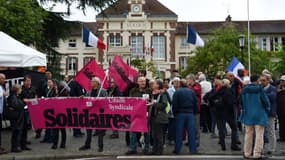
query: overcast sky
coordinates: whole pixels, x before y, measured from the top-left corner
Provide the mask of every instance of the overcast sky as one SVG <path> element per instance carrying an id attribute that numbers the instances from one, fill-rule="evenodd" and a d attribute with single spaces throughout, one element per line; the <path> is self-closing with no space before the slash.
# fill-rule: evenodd
<path id="1" fill-rule="evenodd" d="M 228 14 L 230 14 L 233 20 L 247 20 L 247 0 L 159 0 L 160 2 L 173 11 L 178 15 L 178 20 L 181 21 L 224 21 Z M 285 0 L 249 0 L 250 16 L 250 20 L 285 20 L 285 10 L 284 8 L 285 4 Z M 85 17 L 81 10 L 75 9 L 76 3 L 71 10 L 71 16 L 66 19 L 72 20 L 89 21 L 95 21 L 96 13 L 93 8 L 86 9 L 86 15 Z M 63 11 L 67 8 L 61 5 L 57 5 L 52 9 L 55 11 Z M 52 6 L 50 4 L 45 6 Z"/>

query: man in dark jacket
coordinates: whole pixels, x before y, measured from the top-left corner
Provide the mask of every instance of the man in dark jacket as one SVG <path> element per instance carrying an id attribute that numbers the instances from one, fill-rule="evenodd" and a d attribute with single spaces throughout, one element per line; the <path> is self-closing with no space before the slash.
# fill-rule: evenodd
<path id="1" fill-rule="evenodd" d="M 79 97 L 83 95 L 84 95 L 84 90 L 77 81 L 73 80 L 72 80 L 68 85 L 70 89 L 69 95 L 71 96 L 69 97 Z M 78 137 L 82 137 L 84 135 L 79 128 L 74 128 L 73 131 L 73 136 L 77 138 Z"/>
<path id="2" fill-rule="evenodd" d="M 277 112 L 279 124 L 279 139 L 276 141 L 283 142 L 285 141 L 285 75 L 282 75 L 280 79 L 280 83 L 277 88 Z"/>
<path id="3" fill-rule="evenodd" d="M 211 104 L 212 107 L 215 107 L 216 111 L 217 127 L 218 127 L 219 135 L 219 141 L 221 145 L 222 150 L 226 150 L 226 146 L 225 142 L 226 132 L 225 133 L 226 127 L 226 122 L 228 123 L 232 131 L 231 140 L 231 149 L 237 151 L 241 150 L 241 148 L 236 144 L 237 132 L 237 128 L 234 113 L 234 100 L 233 95 L 230 88 L 230 81 L 227 79 L 223 79 L 222 82 L 222 87 L 216 91 L 215 91 L 209 96 L 209 100 Z"/>
<path id="4" fill-rule="evenodd" d="M 183 129 L 183 128 L 187 128 L 189 150 L 192 154 L 197 152 L 195 140 L 195 130 L 194 113 L 196 113 L 198 108 L 197 103 L 197 101 L 195 93 L 190 89 L 188 87 L 187 83 L 185 79 L 182 79 L 180 83 L 181 83 L 181 88 L 176 91 L 173 96 L 173 102 L 172 100 L 173 110 L 176 120 L 176 141 L 174 153 L 179 154 L 181 150 L 182 145 Z"/>
<path id="5" fill-rule="evenodd" d="M 112 78 L 110 81 L 109 88 L 107 90 L 108 97 L 122 97 L 122 94 L 119 90 L 118 86 L 116 85 L 114 80 Z M 110 138 L 114 139 L 119 138 L 119 134 L 118 130 L 114 130 L 112 134 L 111 133 Z"/>
<path id="6" fill-rule="evenodd" d="M 268 123 L 265 129 L 268 135 L 268 139 L 269 141 L 267 149 L 267 154 L 271 155 L 274 151 L 275 153 L 276 146 L 276 142 L 275 125 L 275 119 L 277 115 L 276 112 L 276 87 L 270 84 L 270 77 L 266 75 L 262 75 L 260 78 L 261 85 L 263 86 L 265 92 L 269 99 L 271 105 L 269 114 L 268 115 Z"/>
<path id="7" fill-rule="evenodd" d="M 142 76 L 141 75 L 138 79 L 137 84 L 138 82 L 138 87 L 136 87 L 130 90 L 130 97 L 142 97 L 147 95 L 148 98 L 150 98 L 151 94 L 152 94 L 150 89 L 146 87 L 146 78 Z M 126 153 L 126 155 L 132 155 L 137 154 L 137 133 L 139 132 L 130 132 L 130 140 L 129 149 Z M 144 133 L 145 142 L 145 146 L 144 151 L 143 149 L 144 154 L 148 154 L 150 145 L 150 137 L 149 133 Z"/>

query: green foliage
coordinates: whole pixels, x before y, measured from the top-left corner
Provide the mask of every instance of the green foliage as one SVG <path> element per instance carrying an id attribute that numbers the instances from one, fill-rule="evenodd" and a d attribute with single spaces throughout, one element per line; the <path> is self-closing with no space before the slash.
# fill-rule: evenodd
<path id="1" fill-rule="evenodd" d="M 26 44 L 33 44 L 41 39 L 43 32 L 43 25 L 44 21 L 48 15 L 48 13 L 38 6 L 38 4 L 36 0 L 0 0 L 0 30 L 6 33 L 20 41 Z"/>
<path id="2" fill-rule="evenodd" d="M 157 68 L 156 68 L 154 63 L 152 61 L 148 62 L 147 63 L 145 59 L 141 59 L 137 58 L 136 59 L 132 59 L 131 62 L 131 66 L 133 66 L 138 69 L 141 70 L 145 70 L 151 72 L 153 77 L 155 76 L 157 72 Z"/>
<path id="3" fill-rule="evenodd" d="M 242 62 L 242 54 L 240 49 L 239 44 L 238 38 L 240 34 L 233 25 L 227 25 L 222 28 L 215 30 L 206 42 L 204 47 L 197 47 L 194 52 L 196 56 L 188 58 L 188 65 L 187 69 L 183 71 L 183 75 L 200 71 L 206 73 L 211 77 L 215 76 L 218 71 L 225 71 L 226 68 L 233 56 L 236 56 Z M 252 39 L 251 46 L 251 73 L 260 73 L 264 69 L 269 67 L 271 55 L 267 52 L 256 49 L 254 41 Z M 244 64 L 247 69 L 248 67 L 248 55 L 247 36 L 246 38 L 244 52 Z M 247 35 L 246 33 L 243 34 Z M 253 39 L 253 37 L 250 38 Z"/>
<path id="4" fill-rule="evenodd" d="M 40 0 L 40 2 L 44 4 L 45 3 L 49 1 L 58 2 L 66 4 L 68 9 L 68 15 L 70 12 L 70 7 L 72 3 L 77 2 L 78 2 L 78 6 L 76 6 L 84 12 L 85 10 L 88 6 L 92 6 L 96 11 L 101 11 L 108 6 L 109 6 L 113 4 L 117 1 L 119 0 Z"/>

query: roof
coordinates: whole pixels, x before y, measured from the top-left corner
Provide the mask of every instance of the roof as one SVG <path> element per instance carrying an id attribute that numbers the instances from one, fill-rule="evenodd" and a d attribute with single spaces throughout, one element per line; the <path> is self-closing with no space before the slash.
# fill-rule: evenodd
<path id="1" fill-rule="evenodd" d="M 177 17 L 177 14 L 172 11 L 168 8 L 162 4 L 157 0 L 145 0 L 145 3 L 143 7 L 143 11 L 149 16 L 147 17 Z M 97 15 L 96 18 L 109 17 L 126 17 L 126 16 L 130 10 L 129 3 L 128 5 L 128 0 L 119 0 L 111 6 L 107 8 Z"/>
<path id="2" fill-rule="evenodd" d="M 177 25 L 176 30 L 176 34 L 180 35 L 184 35 L 186 34 L 186 30 L 187 24 L 190 24 L 199 34 L 204 35 L 209 34 L 214 30 L 222 27 L 228 24 L 232 24 L 236 27 L 238 31 L 242 31 L 246 29 L 247 29 L 247 21 L 237 21 L 225 22 L 219 21 L 221 22 L 178 22 Z M 252 34 L 266 34 L 285 33 L 285 21 L 283 20 L 268 20 L 264 21 L 250 21 L 250 30 Z"/>

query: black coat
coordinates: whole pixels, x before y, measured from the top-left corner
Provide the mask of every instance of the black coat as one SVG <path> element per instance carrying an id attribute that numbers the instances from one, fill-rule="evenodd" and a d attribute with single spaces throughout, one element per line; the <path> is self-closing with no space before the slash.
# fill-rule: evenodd
<path id="1" fill-rule="evenodd" d="M 218 115 L 222 115 L 220 116 L 227 115 L 234 115 L 234 111 L 235 97 L 232 92 L 230 88 L 222 87 L 222 88 L 218 90 L 213 92 L 213 93 L 209 95 L 209 101 L 212 107 L 215 107 L 217 114 Z M 216 104 L 212 101 L 219 99 L 221 100 L 221 104 Z"/>
<path id="2" fill-rule="evenodd" d="M 11 93 L 7 100 L 8 106 L 9 107 L 13 108 L 16 113 L 17 111 L 18 117 L 18 118 L 14 120 L 10 120 L 11 126 L 12 129 L 15 130 L 19 130 L 23 129 L 24 123 L 24 110 L 25 104 L 22 100 L 21 97 L 13 93 Z"/>
<path id="3" fill-rule="evenodd" d="M 277 93 L 277 115 L 280 116 L 285 116 L 285 89 Z"/>

